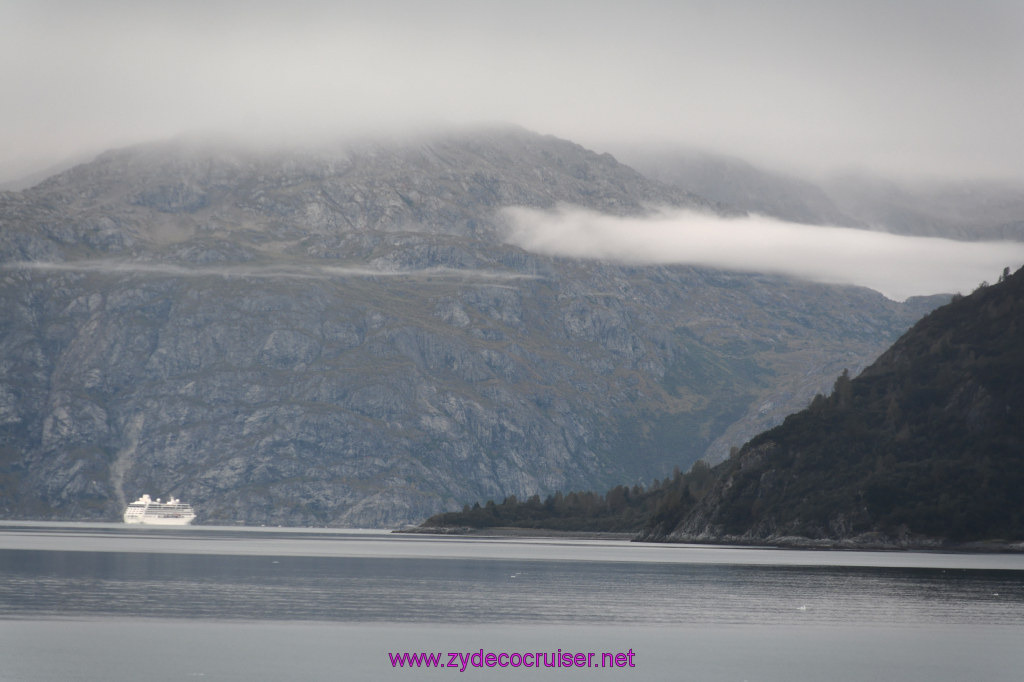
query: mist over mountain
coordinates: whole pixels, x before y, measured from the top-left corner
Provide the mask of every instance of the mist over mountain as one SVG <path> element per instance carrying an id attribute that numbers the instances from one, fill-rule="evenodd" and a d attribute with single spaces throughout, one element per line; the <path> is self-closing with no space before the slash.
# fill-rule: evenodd
<path id="1" fill-rule="evenodd" d="M 625 149 L 620 154 L 620 158 L 649 177 L 675 187 L 685 188 L 708 199 L 746 211 L 798 223 L 869 229 L 899 234 L 973 241 L 995 240 L 1024 241 L 1024 184 L 1006 181 L 966 180 L 897 180 L 848 172 L 813 181 L 753 165 L 741 159 L 704 151 Z"/>
<path id="2" fill-rule="evenodd" d="M 507 240 L 508 208 L 550 211 L 567 205 L 611 216 L 644 217 L 655 206 L 739 216 L 741 211 L 645 176 L 612 158 L 563 140 L 513 128 L 484 129 L 302 148 L 187 139 L 111 151 L 21 192 L 0 193 L 0 513 L 7 518 L 117 519 L 125 501 L 144 493 L 178 496 L 196 505 L 201 523 L 384 526 L 414 521 L 472 500 L 646 481 L 703 457 L 714 461 L 823 392 L 845 367 L 856 373 L 943 297 L 894 302 L 866 288 L 831 286 L 781 276 L 674 265 L 631 264 L 533 253 Z"/>
<path id="3" fill-rule="evenodd" d="M 1024 241 L 1024 185 L 1001 181 L 970 180 L 937 182 L 899 182 L 863 176 L 847 175 L 834 178 L 825 183 L 826 191 L 842 210 L 856 216 L 869 227 L 901 234 L 944 237 L 967 241 L 986 240 Z"/>
<path id="4" fill-rule="evenodd" d="M 620 155 L 623 160 L 649 177 L 676 187 L 687 187 L 700 196 L 754 213 L 803 224 L 865 228 L 865 224 L 856 218 L 843 212 L 821 187 L 811 182 L 757 167 L 738 158 L 693 150 L 626 150 Z"/>

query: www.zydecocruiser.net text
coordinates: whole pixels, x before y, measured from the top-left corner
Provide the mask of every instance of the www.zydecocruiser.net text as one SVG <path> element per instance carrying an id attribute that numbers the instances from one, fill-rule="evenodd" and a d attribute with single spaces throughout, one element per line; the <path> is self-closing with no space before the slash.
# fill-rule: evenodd
<path id="1" fill-rule="evenodd" d="M 388 657 L 393 668 L 446 668 L 463 672 L 470 668 L 508 668 L 612 668 L 635 667 L 635 652 L 631 649 L 625 652 L 572 652 L 560 650 L 547 652 L 486 652 L 481 649 L 473 652 L 389 652 Z"/>

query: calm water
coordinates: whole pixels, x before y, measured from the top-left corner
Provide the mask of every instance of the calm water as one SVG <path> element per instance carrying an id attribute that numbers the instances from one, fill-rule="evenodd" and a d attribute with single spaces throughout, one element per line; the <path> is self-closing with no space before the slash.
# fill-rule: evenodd
<path id="1" fill-rule="evenodd" d="M 1024 556 L 800 551 L 649 545 L 611 541 L 495 539 L 405 536 L 373 532 L 215 528 L 143 529 L 112 525 L 7 524 L 0 526 L 0 680 L 196 680 L 485 679 L 786 680 L 1020 680 L 1024 666 Z M 635 668 L 492 667 L 393 669 L 388 653 L 419 652 L 464 653 L 485 652 L 633 652 Z"/>

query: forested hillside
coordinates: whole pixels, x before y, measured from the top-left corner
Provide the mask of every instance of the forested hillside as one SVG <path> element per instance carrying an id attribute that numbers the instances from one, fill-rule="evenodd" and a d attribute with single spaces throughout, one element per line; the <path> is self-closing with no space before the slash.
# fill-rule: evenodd
<path id="1" fill-rule="evenodd" d="M 1024 539 L 1024 270 L 1020 270 L 930 313 L 858 377 L 840 376 L 830 397 L 817 396 L 809 408 L 787 418 L 783 424 L 759 435 L 714 471 L 716 483 L 698 498 L 679 485 L 649 522 L 644 536 L 648 539 L 774 541 L 789 537 L 901 544 Z"/>

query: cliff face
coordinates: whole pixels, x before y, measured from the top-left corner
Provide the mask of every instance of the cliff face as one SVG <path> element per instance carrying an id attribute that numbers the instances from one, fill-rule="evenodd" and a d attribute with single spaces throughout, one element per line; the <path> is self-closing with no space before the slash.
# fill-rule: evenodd
<path id="1" fill-rule="evenodd" d="M 657 184 L 613 160 L 567 142 L 516 130 L 489 130 L 386 143 L 361 143 L 301 151 L 182 141 L 111 152 L 21 193 L 0 193 L 0 511 L 4 517 L 115 519 L 126 500 L 143 493 L 178 496 L 196 505 L 200 522 L 382 526 L 414 521 L 473 500 L 647 480 L 703 456 L 717 457 L 805 403 L 845 367 L 860 369 L 926 310 L 929 303 L 896 304 L 871 291 L 677 267 L 630 267 L 538 257 L 502 242 L 502 207 L 552 207 L 561 202 L 619 214 L 639 213 L 650 204 L 709 207 L 691 194 Z"/>
<path id="2" fill-rule="evenodd" d="M 985 287 L 926 316 L 856 379 L 841 375 L 830 398 L 817 397 L 808 409 L 787 418 L 783 424 L 751 440 L 737 455 L 714 471 L 714 483 L 702 495 L 677 494 L 650 525 L 645 536 L 651 539 L 760 542 L 792 542 L 793 537 L 851 545 L 910 546 L 998 539 L 1016 541 L 1024 539 L 1024 321 L 1024 273 L 1023 269 L 996 285 Z"/>

